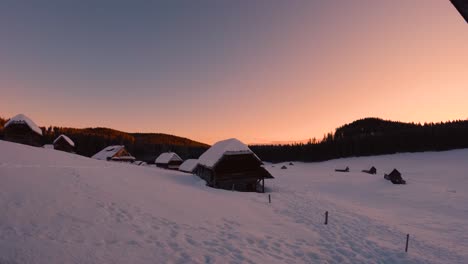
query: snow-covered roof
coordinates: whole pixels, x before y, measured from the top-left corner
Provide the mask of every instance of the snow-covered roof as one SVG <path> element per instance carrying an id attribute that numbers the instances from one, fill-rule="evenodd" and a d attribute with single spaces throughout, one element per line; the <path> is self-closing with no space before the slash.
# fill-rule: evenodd
<path id="1" fill-rule="evenodd" d="M 53 143 L 54 144 L 62 138 L 68 142 L 68 144 L 69 144 L 74 147 L 75 147 L 75 145 L 73 141 L 67 136 L 63 134 L 62 134 L 54 140 Z"/>
<path id="2" fill-rule="evenodd" d="M 166 152 L 161 154 L 156 158 L 155 163 L 165 164 L 170 162 L 171 161 L 182 161 L 182 160 L 176 153 L 172 152 Z"/>
<path id="3" fill-rule="evenodd" d="M 180 165 L 179 170 L 182 171 L 187 172 L 191 172 L 195 169 L 198 164 L 198 159 L 187 159 Z"/>
<path id="4" fill-rule="evenodd" d="M 4 126 L 5 128 L 13 124 L 25 124 L 30 127 L 33 131 L 40 135 L 42 135 L 42 130 L 28 117 L 23 114 L 18 114 L 10 119 Z"/>
<path id="5" fill-rule="evenodd" d="M 253 154 L 255 158 L 257 158 L 260 162 L 261 160 L 248 148 L 249 147 L 237 139 L 233 138 L 221 141 L 216 143 L 199 157 L 198 164 L 211 168 L 215 166 L 221 158 L 225 155 Z"/>
<path id="6" fill-rule="evenodd" d="M 99 152 L 92 156 L 92 158 L 100 160 L 107 160 L 112 158 L 121 150 L 125 148 L 125 146 L 121 145 L 115 145 L 113 146 L 109 146 L 105 148 Z M 129 155 L 130 156 L 127 156 L 117 157 L 122 160 L 126 159 L 125 157 L 129 157 L 127 159 L 132 160 L 130 159 L 135 159 L 135 158 Z"/>

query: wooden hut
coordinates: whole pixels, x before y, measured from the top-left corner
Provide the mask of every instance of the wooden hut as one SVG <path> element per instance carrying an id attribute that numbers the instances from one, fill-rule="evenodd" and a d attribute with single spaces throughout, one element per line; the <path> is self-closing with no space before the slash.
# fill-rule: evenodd
<path id="1" fill-rule="evenodd" d="M 261 166 L 263 163 L 247 146 L 238 140 L 233 138 L 215 143 L 211 148 L 201 155 L 198 161 L 198 165 L 195 171 L 197 175 L 206 181 L 208 186 L 224 189 L 243 191 L 256 191 L 260 189 L 264 193 L 264 178 L 274 178 L 266 169 Z"/>
<path id="2" fill-rule="evenodd" d="M 67 152 L 74 153 L 75 145 L 75 144 L 70 138 L 65 135 L 62 134 L 53 141 L 53 145 L 54 149 Z"/>
<path id="3" fill-rule="evenodd" d="M 406 181 L 404 180 L 403 179 L 400 172 L 398 170 L 394 169 L 390 174 L 384 174 L 384 178 L 390 181 L 394 184 L 406 184 Z"/>
<path id="4" fill-rule="evenodd" d="M 109 146 L 92 156 L 92 158 L 100 160 L 114 161 L 125 162 L 131 162 L 135 161 L 135 157 L 131 156 L 131 155 L 125 148 L 125 146 L 121 145 L 116 145 L 114 146 Z"/>
<path id="5" fill-rule="evenodd" d="M 180 165 L 179 170 L 185 172 L 190 173 L 194 173 L 196 168 L 198 164 L 198 159 L 187 159 Z"/>
<path id="6" fill-rule="evenodd" d="M 177 170 L 182 163 L 183 161 L 176 153 L 172 152 L 166 152 L 161 154 L 156 158 L 155 163 L 157 167 L 158 167 Z"/>
<path id="7" fill-rule="evenodd" d="M 361 171 L 369 174 L 375 174 L 377 173 L 377 169 L 373 166 L 368 170 L 363 170 Z"/>
<path id="8" fill-rule="evenodd" d="M 18 114 L 9 120 L 4 126 L 4 140 L 9 141 L 38 147 L 43 145 L 41 143 L 42 139 L 42 131 L 31 119 L 26 116 L 22 114 Z"/>

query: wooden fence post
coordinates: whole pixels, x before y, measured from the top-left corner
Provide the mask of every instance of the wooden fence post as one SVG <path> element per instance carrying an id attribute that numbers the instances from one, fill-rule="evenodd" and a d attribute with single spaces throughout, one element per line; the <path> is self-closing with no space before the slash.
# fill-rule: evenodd
<path id="1" fill-rule="evenodd" d="M 406 239 L 406 243 L 405 252 L 408 252 L 409 236 L 409 234 L 407 234 Z"/>
<path id="2" fill-rule="evenodd" d="M 268 197 L 269 199 L 269 203 L 271 203 L 271 195 L 269 193 Z"/>
<path id="3" fill-rule="evenodd" d="M 323 224 L 327 225 L 328 223 L 328 211 L 326 211 L 325 214 L 325 223 Z"/>

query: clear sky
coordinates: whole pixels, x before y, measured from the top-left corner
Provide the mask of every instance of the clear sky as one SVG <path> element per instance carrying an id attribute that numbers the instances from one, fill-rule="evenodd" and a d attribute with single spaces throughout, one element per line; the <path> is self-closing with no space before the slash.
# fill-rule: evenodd
<path id="1" fill-rule="evenodd" d="M 54 125 L 77 127 L 103 126 L 130 132 L 158 132 L 174 134 L 209 143 L 234 136 L 249 143 L 319 138 L 342 124 L 369 116 L 402 121 L 427 122 L 468 118 L 468 26 L 448 0 L 338 0 L 288 0 L 184 1 L 178 0 L 156 1 L 110 1 L 72 0 L 40 1 L 5 0 L 0 2 L 0 115 L 6 118 L 22 112 L 42 126 Z"/>

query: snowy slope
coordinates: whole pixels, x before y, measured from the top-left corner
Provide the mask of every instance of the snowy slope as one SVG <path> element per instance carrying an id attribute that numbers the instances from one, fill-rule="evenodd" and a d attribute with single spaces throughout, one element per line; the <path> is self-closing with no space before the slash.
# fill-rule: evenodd
<path id="1" fill-rule="evenodd" d="M 0 141 L 0 263 L 436 263 L 468 263 L 468 194 L 468 163 L 468 150 L 433 153 L 408 154 L 336 160 L 322 163 L 305 164 L 297 163 L 286 170 L 280 170 L 278 165 L 266 165 L 276 179 L 265 182 L 272 197 L 272 204 L 268 203 L 268 194 L 234 192 L 212 189 L 194 175 L 150 167 L 142 167 L 91 159 L 72 154 Z M 409 184 L 397 187 L 382 178 L 383 170 L 389 171 L 397 167 Z M 377 176 L 357 172 L 373 165 L 378 168 Z M 409 252 L 404 254 L 404 241 L 406 233 L 411 233 Z M 351 173 L 334 173 L 334 167 L 350 166 Z M 329 225 L 323 225 L 323 214 L 326 209 L 330 212 Z"/>

